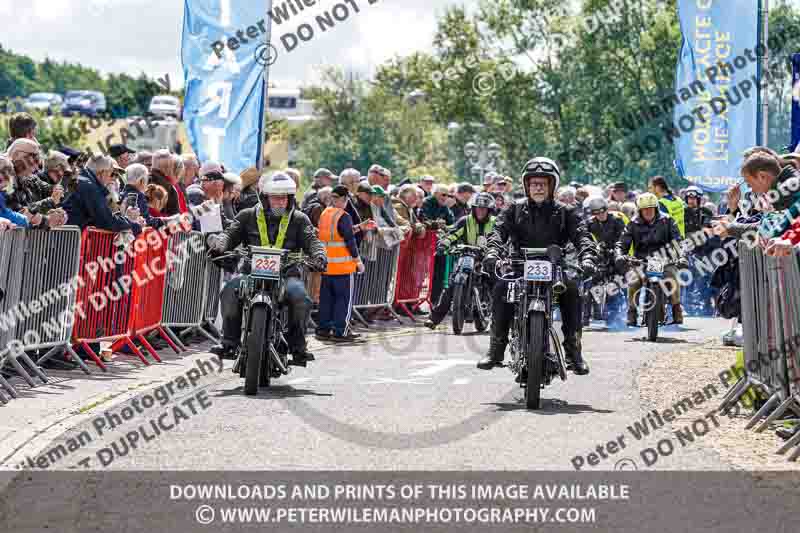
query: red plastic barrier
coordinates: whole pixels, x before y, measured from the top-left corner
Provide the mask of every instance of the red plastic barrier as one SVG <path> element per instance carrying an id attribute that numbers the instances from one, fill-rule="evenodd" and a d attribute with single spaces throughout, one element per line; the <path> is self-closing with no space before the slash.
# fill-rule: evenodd
<path id="1" fill-rule="evenodd" d="M 424 237 L 418 237 L 410 234 L 401 242 L 398 263 L 397 279 L 394 304 L 399 307 L 414 321 L 413 311 L 426 301 L 430 305 L 430 294 L 436 245 L 438 237 L 434 231 L 427 231 Z"/>
<path id="2" fill-rule="evenodd" d="M 113 352 L 125 345 L 132 346 L 132 340 L 139 340 L 142 345 L 160 363 L 161 357 L 144 336 L 155 329 L 176 353 L 181 352 L 162 327 L 164 288 L 168 269 L 167 256 L 168 240 L 151 228 L 146 228 L 132 245 L 136 253 L 133 266 L 132 303 L 132 311 L 129 316 L 128 327 L 128 339 L 121 339 L 112 345 Z M 131 348 L 138 355 L 138 349 Z"/>
<path id="3" fill-rule="evenodd" d="M 105 365 L 95 352 L 89 347 L 89 342 L 114 341 L 127 338 L 127 323 L 131 308 L 130 292 L 122 290 L 118 281 L 125 276 L 130 276 L 133 266 L 133 258 L 127 257 L 118 263 L 113 262 L 117 248 L 114 244 L 115 233 L 90 227 L 84 229 L 82 235 L 75 324 L 73 330 L 73 344 L 81 346 L 99 367 L 105 370 Z"/>
<path id="4" fill-rule="evenodd" d="M 73 344 L 81 346 L 97 365 L 106 370 L 104 363 L 90 347 L 88 343 L 112 341 L 112 351 L 116 351 L 125 346 L 145 364 L 150 364 L 133 340 L 137 338 L 158 362 L 162 360 L 143 335 L 157 328 L 159 333 L 177 353 L 177 348 L 161 327 L 161 316 L 166 268 L 166 247 L 158 233 L 148 228 L 134 242 L 122 247 L 114 243 L 119 234 L 90 227 L 83 230 L 82 236 L 75 324 L 73 330 Z"/>

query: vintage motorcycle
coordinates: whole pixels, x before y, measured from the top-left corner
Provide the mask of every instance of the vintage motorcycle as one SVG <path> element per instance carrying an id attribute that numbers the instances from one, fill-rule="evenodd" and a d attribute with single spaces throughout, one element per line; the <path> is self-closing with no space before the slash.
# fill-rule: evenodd
<path id="1" fill-rule="evenodd" d="M 283 335 L 288 321 L 288 310 L 284 303 L 288 270 L 292 268 L 302 268 L 302 254 L 292 253 L 286 250 L 255 246 L 251 246 L 240 253 L 250 265 L 250 273 L 243 275 L 238 289 L 239 297 L 243 302 L 242 317 L 242 335 L 238 355 L 232 370 L 245 379 L 244 389 L 245 395 L 257 395 L 259 387 L 270 387 L 270 380 L 291 373 L 291 367 L 288 360 L 288 343 Z M 227 254 L 214 259 L 215 261 L 228 259 L 238 254 Z"/>
<path id="2" fill-rule="evenodd" d="M 512 358 L 509 368 L 517 377 L 516 381 L 525 389 L 525 400 L 527 409 L 540 409 L 541 388 L 551 384 L 556 375 L 566 382 L 567 376 L 567 365 L 561 343 L 553 327 L 553 309 L 558 297 L 566 291 L 565 272 L 562 267 L 563 249 L 556 245 L 552 245 L 547 248 L 525 248 L 521 250 L 523 259 L 510 259 L 497 262 L 500 272 L 496 272 L 498 279 L 509 282 L 505 301 L 516 304 L 515 314 L 510 336 L 510 346 Z M 569 266 L 578 275 L 582 274 L 579 267 Z"/>
<path id="3" fill-rule="evenodd" d="M 615 271 L 614 260 L 614 251 L 604 243 L 600 242 L 598 246 L 599 261 L 596 265 L 596 273 L 590 278 L 585 279 L 582 285 L 583 301 L 583 327 L 589 327 L 592 319 L 605 322 L 610 326 L 617 321 L 621 321 L 624 304 L 624 293 L 620 290 L 609 291 L 609 284 L 613 283 Z"/>
<path id="4" fill-rule="evenodd" d="M 666 296 L 660 282 L 665 278 L 664 271 L 669 264 L 662 259 L 651 255 L 646 262 L 632 257 L 628 259 L 630 264 L 637 267 L 644 266 L 644 280 L 640 291 L 643 295 L 643 301 L 641 307 L 644 311 L 644 324 L 647 328 L 647 339 L 651 342 L 657 342 L 659 327 L 667 324 Z M 641 299 L 637 294 L 637 300 Z"/>
<path id="5" fill-rule="evenodd" d="M 455 271 L 453 278 L 452 321 L 453 332 L 457 335 L 461 334 L 465 322 L 473 322 L 478 333 L 485 331 L 489 325 L 491 318 L 491 290 L 481 269 L 481 261 L 483 254 L 482 248 L 476 246 L 458 245 L 451 252 L 456 256 Z"/>

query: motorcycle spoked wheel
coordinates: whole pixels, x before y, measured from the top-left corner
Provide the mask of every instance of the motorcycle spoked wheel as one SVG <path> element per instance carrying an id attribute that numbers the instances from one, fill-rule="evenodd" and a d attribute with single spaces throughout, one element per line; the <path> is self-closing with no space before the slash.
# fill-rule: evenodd
<path id="1" fill-rule="evenodd" d="M 664 312 L 663 295 L 661 290 L 650 288 L 649 292 L 646 294 L 646 298 L 650 298 L 648 311 L 646 313 L 647 337 L 649 342 L 657 342 L 659 326 L 663 318 Z"/>
<path id="2" fill-rule="evenodd" d="M 543 366 L 547 349 L 547 326 L 544 313 L 540 312 L 533 312 L 529 317 L 529 324 L 528 333 L 529 337 L 528 352 L 526 356 L 527 374 L 525 393 L 526 408 L 534 410 L 538 410 L 541 405 L 541 390 Z"/>
<path id="3" fill-rule="evenodd" d="M 246 395 L 256 395 L 260 384 L 268 388 L 270 381 L 271 356 L 268 352 L 269 330 L 271 326 L 270 311 L 266 305 L 258 305 L 251 309 L 250 316 L 250 332 L 247 339 L 247 358 L 245 367 L 245 382 L 244 391 Z"/>
<path id="4" fill-rule="evenodd" d="M 567 381 L 567 365 L 563 348 L 554 329 L 550 327 L 550 337 L 558 362 L 558 374 L 562 381 Z"/>
<path id="5" fill-rule="evenodd" d="M 463 327 L 465 319 L 465 309 L 467 304 L 464 300 L 465 296 L 464 287 L 463 283 L 456 283 L 454 287 L 452 303 L 452 328 L 455 335 L 460 335 L 463 330 Z"/>
<path id="6" fill-rule="evenodd" d="M 491 320 L 491 305 L 488 301 L 485 305 L 481 300 L 480 290 L 477 286 L 473 288 L 474 308 L 474 324 L 477 331 L 482 332 L 488 328 Z"/>

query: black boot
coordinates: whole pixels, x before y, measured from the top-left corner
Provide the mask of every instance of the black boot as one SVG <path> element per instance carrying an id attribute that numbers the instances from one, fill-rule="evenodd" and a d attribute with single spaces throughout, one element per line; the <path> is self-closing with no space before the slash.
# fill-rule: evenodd
<path id="1" fill-rule="evenodd" d="M 577 375 L 585 375 L 589 373 L 589 366 L 583 358 L 582 355 L 582 347 L 579 339 L 569 338 L 565 338 L 563 345 L 565 353 L 565 358 L 567 362 L 567 369 L 572 371 Z"/>
<path id="2" fill-rule="evenodd" d="M 627 327 L 636 327 L 637 325 L 638 314 L 637 309 L 634 305 L 629 305 L 627 312 Z"/>
<path id="3" fill-rule="evenodd" d="M 493 337 L 490 341 L 490 346 L 487 353 L 477 364 L 477 368 L 485 370 L 490 370 L 497 366 L 503 366 L 504 354 L 507 342 L 495 340 Z"/>
<path id="4" fill-rule="evenodd" d="M 218 345 L 213 346 L 209 351 L 213 354 L 218 356 L 221 359 L 227 359 L 234 360 L 237 358 L 236 354 L 237 350 L 237 346 L 223 341 L 223 343 Z"/>

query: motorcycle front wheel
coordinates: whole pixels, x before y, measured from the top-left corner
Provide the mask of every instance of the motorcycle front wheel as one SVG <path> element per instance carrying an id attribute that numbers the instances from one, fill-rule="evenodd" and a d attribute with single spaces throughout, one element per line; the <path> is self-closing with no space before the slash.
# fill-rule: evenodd
<path id="1" fill-rule="evenodd" d="M 534 312 L 529 315 L 529 323 L 528 327 L 529 341 L 527 358 L 527 379 L 525 397 L 527 409 L 540 409 L 541 389 L 542 375 L 546 349 L 546 342 L 548 329 L 544 313 L 540 312 Z"/>
<path id="2" fill-rule="evenodd" d="M 653 287 L 648 293 L 650 300 L 646 318 L 647 330 L 647 336 L 649 342 L 657 342 L 660 317 L 663 309 L 663 295 L 661 291 L 658 287 Z"/>
<path id="3" fill-rule="evenodd" d="M 488 328 L 490 320 L 490 306 L 482 303 L 481 296 L 481 291 L 479 287 L 473 287 L 473 294 L 474 302 L 473 306 L 474 310 L 474 321 L 475 327 L 478 332 L 483 332 Z"/>
<path id="4" fill-rule="evenodd" d="M 455 335 L 460 335 L 463 329 L 465 314 L 465 309 L 467 305 L 464 296 L 465 295 L 463 283 L 457 283 L 454 285 L 452 305 L 452 328 Z"/>
<path id="5" fill-rule="evenodd" d="M 270 311 L 266 305 L 257 305 L 251 309 L 249 334 L 247 340 L 247 356 L 244 391 L 246 395 L 257 395 L 260 380 L 268 387 L 270 379 L 268 345 L 268 331 L 270 320 Z M 262 357 L 266 357 L 268 361 L 266 375 L 262 381 Z"/>

